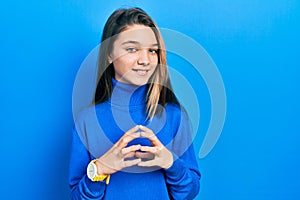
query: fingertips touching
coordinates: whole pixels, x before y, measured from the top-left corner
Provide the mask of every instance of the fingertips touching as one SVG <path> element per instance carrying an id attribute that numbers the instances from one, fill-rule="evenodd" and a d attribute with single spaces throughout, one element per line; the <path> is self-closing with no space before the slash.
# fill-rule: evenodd
<path id="1" fill-rule="evenodd" d="M 152 153 L 137 152 L 135 153 L 135 157 L 140 158 L 143 160 L 145 159 L 149 160 L 154 159 L 155 155 Z"/>
<path id="2" fill-rule="evenodd" d="M 124 155 L 130 152 L 134 152 L 138 150 L 140 150 L 141 146 L 142 145 L 137 144 L 139 145 L 133 145 L 122 149 L 121 152 L 123 155 Z"/>
<path id="3" fill-rule="evenodd" d="M 141 146 L 140 150 L 145 152 L 156 153 L 157 152 L 157 148 L 156 147 L 142 146 Z"/>
<path id="4" fill-rule="evenodd" d="M 139 129 L 146 132 L 152 132 L 152 130 L 145 126 L 141 125 L 139 125 Z"/>
<path id="5" fill-rule="evenodd" d="M 137 125 L 127 131 L 125 134 L 129 135 L 133 135 L 137 133 L 138 133 L 140 128 L 139 129 L 139 125 Z"/>

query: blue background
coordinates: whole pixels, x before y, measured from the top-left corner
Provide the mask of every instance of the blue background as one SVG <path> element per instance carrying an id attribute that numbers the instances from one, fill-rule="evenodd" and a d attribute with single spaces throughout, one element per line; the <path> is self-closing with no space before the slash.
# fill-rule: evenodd
<path id="1" fill-rule="evenodd" d="M 300 199 L 300 193 L 300 143 L 299 68 L 300 2 L 295 0 L 278 0 L 270 1 L 248 0 L 242 1 L 234 0 L 170 1 L 150 1 L 146 2 L 130 1 L 49 1 L 2 1 L 0 8 L 0 44 L 1 130 L 0 148 L 1 152 L 1 184 L 0 191 L 1 199 L 69 199 L 68 176 L 68 162 L 70 150 L 71 130 L 73 125 L 72 112 L 72 92 L 74 80 L 81 63 L 90 51 L 99 43 L 102 29 L 107 18 L 119 6 L 139 6 L 148 12 L 155 20 L 159 26 L 179 31 L 191 37 L 203 46 L 214 60 L 220 71 L 226 88 L 227 100 L 227 114 L 224 129 L 216 146 L 206 158 L 198 160 L 202 174 L 201 191 L 196 199 L 271 199 Z M 205 133 L 209 116 L 209 109 L 205 105 L 201 117 L 203 124 L 201 133 Z M 199 148 L 203 135 L 199 134 L 194 145 Z"/>

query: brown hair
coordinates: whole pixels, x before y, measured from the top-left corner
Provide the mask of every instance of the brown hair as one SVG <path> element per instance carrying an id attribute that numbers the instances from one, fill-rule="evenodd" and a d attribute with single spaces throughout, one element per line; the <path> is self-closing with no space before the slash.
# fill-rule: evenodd
<path id="1" fill-rule="evenodd" d="M 118 34 L 126 30 L 128 26 L 136 24 L 143 25 L 152 28 L 158 43 L 158 65 L 150 78 L 148 85 L 146 101 L 147 101 L 147 112 L 148 118 L 152 118 L 157 113 L 161 111 L 157 105 L 159 104 L 163 106 L 170 102 L 180 105 L 172 90 L 172 88 L 168 74 L 166 59 L 166 54 L 164 42 L 157 26 L 150 16 L 146 12 L 139 8 L 131 8 L 129 9 L 120 9 L 115 11 L 108 19 L 105 25 L 103 32 L 99 55 L 98 66 L 98 74 L 97 85 L 94 100 L 96 104 L 101 103 L 109 99 L 112 93 L 112 79 L 115 75 L 113 64 L 109 62 L 108 58 L 112 50 L 114 41 L 116 40 Z"/>

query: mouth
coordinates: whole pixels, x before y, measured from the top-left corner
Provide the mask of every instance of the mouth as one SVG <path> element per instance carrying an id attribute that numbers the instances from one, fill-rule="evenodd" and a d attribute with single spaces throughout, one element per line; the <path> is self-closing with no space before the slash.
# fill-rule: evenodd
<path id="1" fill-rule="evenodd" d="M 140 76 L 144 76 L 148 74 L 146 73 L 150 70 L 144 69 L 131 69 L 139 75 Z"/>

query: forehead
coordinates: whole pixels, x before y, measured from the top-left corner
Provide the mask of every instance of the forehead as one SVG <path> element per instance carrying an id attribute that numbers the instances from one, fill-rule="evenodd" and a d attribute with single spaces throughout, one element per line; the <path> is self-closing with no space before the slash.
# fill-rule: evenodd
<path id="1" fill-rule="evenodd" d="M 115 45 L 120 45 L 128 41 L 135 41 L 145 46 L 151 46 L 158 43 L 156 39 L 155 35 L 152 29 L 149 27 L 142 25 L 130 25 L 132 26 L 128 26 L 126 30 L 120 33 L 117 37 L 116 42 L 115 40 Z"/>

